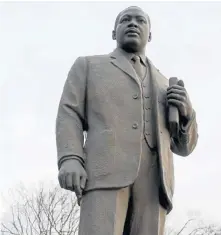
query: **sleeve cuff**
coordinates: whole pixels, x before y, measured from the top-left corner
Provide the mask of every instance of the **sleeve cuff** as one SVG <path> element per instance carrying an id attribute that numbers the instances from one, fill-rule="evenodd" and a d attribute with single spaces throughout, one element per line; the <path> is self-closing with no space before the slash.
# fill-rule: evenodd
<path id="1" fill-rule="evenodd" d="M 65 156 L 61 158 L 58 162 L 58 167 L 59 171 L 62 164 L 64 161 L 73 159 L 74 160 L 78 160 L 82 165 L 83 166 L 84 166 L 84 162 L 82 158 L 80 156 L 74 155 L 68 155 L 70 156 Z"/>

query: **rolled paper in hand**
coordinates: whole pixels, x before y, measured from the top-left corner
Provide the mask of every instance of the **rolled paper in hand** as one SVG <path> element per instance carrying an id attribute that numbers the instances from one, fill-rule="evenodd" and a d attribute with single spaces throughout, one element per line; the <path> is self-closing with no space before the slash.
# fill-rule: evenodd
<path id="1" fill-rule="evenodd" d="M 178 133 L 179 129 L 179 112 L 177 108 L 178 107 L 174 107 L 176 106 L 170 104 L 169 107 L 169 118 L 168 116 L 169 128 L 171 137 L 176 137 Z M 169 80 L 169 86 L 175 85 L 179 82 L 178 81 L 177 77 L 171 77 Z"/>

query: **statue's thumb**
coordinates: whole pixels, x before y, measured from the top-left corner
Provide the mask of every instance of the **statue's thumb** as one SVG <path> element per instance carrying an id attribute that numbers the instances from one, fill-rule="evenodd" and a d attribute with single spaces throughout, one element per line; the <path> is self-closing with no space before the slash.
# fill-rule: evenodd
<path id="1" fill-rule="evenodd" d="M 82 205 L 81 204 L 81 196 L 78 196 L 77 199 L 78 206 Z"/>
<path id="2" fill-rule="evenodd" d="M 80 185 L 82 190 L 85 188 L 87 177 L 86 178 L 85 176 L 81 178 L 81 182 Z"/>
<path id="3" fill-rule="evenodd" d="M 178 85 L 184 87 L 184 83 L 183 80 L 179 80 L 177 84 Z"/>

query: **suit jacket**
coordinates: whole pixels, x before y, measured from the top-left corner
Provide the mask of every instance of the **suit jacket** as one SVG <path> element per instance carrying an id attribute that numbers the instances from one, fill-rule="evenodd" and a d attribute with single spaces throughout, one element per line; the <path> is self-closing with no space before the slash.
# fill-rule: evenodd
<path id="1" fill-rule="evenodd" d="M 56 137 L 59 167 L 65 159 L 75 158 L 79 159 L 84 165 L 88 175 L 88 179 L 85 190 L 89 190 L 101 188 L 116 188 L 128 186 L 134 182 L 138 174 L 142 150 L 143 126 L 143 101 L 140 81 L 128 60 L 122 54 L 118 48 L 112 54 L 82 57 L 77 58 L 70 71 L 64 87 L 58 110 L 56 122 Z M 176 138 L 171 139 L 168 129 L 167 118 L 166 91 L 169 81 L 154 66 L 147 58 L 152 84 L 153 115 L 156 122 L 155 129 L 156 134 L 159 165 L 159 172 L 161 180 L 160 189 L 160 203 L 169 213 L 172 208 L 172 199 L 174 191 L 174 177 L 173 156 L 172 152 L 182 156 L 187 156 L 192 152 L 196 145 L 198 137 L 196 120 L 194 115 L 191 121 L 185 126 L 181 125 L 180 131 Z M 87 139 L 84 145 L 83 131 L 87 131 Z"/>

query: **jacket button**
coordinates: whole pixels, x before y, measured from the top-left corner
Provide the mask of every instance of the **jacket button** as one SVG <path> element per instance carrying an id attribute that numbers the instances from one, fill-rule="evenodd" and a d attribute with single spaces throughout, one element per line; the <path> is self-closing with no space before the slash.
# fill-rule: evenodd
<path id="1" fill-rule="evenodd" d="M 134 94 L 133 97 L 133 99 L 137 99 L 138 98 L 138 94 Z"/>
<path id="2" fill-rule="evenodd" d="M 132 126 L 133 129 L 137 129 L 138 128 L 138 124 L 136 123 L 135 122 Z"/>

